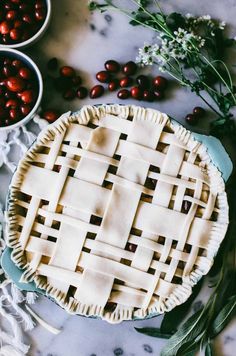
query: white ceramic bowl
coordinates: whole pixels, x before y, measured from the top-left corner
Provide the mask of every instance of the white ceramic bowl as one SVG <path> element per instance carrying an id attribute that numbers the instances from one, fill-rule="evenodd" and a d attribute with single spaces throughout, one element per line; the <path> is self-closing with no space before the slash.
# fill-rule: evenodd
<path id="1" fill-rule="evenodd" d="M 25 124 L 31 119 L 33 115 L 37 110 L 40 104 L 42 98 L 43 90 L 43 82 L 41 73 L 39 69 L 33 60 L 29 57 L 23 53 L 18 51 L 17 50 L 8 48 L 8 49 L 4 48 L 0 48 L 0 56 L 5 55 L 3 56 L 8 56 L 13 58 L 21 60 L 22 62 L 26 64 L 26 66 L 33 70 L 37 78 L 38 84 L 38 88 L 37 99 L 34 105 L 28 115 L 27 115 L 19 121 L 11 125 L 6 126 L 4 127 L 0 127 L 0 132 L 2 131 L 11 130 Z"/>
<path id="2" fill-rule="evenodd" d="M 45 0 L 47 5 L 47 13 L 44 22 L 38 31 L 31 37 L 25 41 L 14 44 L 4 44 L 0 43 L 0 49 L 3 48 L 8 48 L 21 49 L 29 46 L 35 43 L 42 37 L 46 30 L 50 22 L 51 14 L 51 0 Z"/>

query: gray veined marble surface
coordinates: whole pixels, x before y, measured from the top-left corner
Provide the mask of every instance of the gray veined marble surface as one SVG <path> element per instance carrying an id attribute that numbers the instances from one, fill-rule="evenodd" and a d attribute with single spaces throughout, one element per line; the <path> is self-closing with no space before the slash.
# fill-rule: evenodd
<path id="1" fill-rule="evenodd" d="M 124 62 L 135 58 L 138 47 L 142 46 L 144 41 L 148 42 L 152 40 L 153 34 L 148 30 L 138 27 L 130 27 L 127 18 L 122 15 L 113 13 L 107 14 L 89 14 L 87 7 L 87 1 L 65 0 L 54 0 L 52 21 L 49 31 L 36 47 L 27 50 L 28 54 L 32 56 L 39 65 L 44 74 L 47 59 L 56 56 L 64 63 L 74 66 L 81 74 L 87 87 L 96 83 L 94 76 L 97 71 L 103 68 L 104 61 L 111 58 Z M 55 304 L 44 297 L 40 297 L 33 308 L 39 315 L 54 326 L 63 329 L 59 335 L 55 336 L 39 326 L 25 336 L 27 341 L 32 345 L 29 356 L 110 356 L 114 355 L 137 356 L 159 355 L 165 341 L 141 335 L 134 331 L 134 327 L 155 326 L 160 326 L 160 317 L 148 321 L 134 322 L 127 322 L 117 325 L 110 325 L 104 321 L 88 319 L 77 316 L 70 316 Z M 236 34 L 235 18 L 236 14 L 236 0 L 178 0 L 161 0 L 162 9 L 169 11 L 177 11 L 202 15 L 207 14 L 225 21 L 232 25 L 232 33 Z M 167 99 L 162 102 L 149 105 L 167 113 L 181 122 L 184 116 L 192 110 L 193 106 L 202 104 L 198 98 L 187 90 L 171 85 L 169 90 Z M 71 103 L 63 102 L 57 94 L 51 93 L 51 88 L 47 85 L 43 106 L 57 108 L 61 111 L 76 110 L 82 105 L 90 103 L 107 102 L 118 102 L 115 94 L 105 95 L 101 98 L 93 101 L 87 99 L 82 101 L 76 100 Z M 233 321 L 215 342 L 215 356 L 236 356 L 236 325 Z M 0 200 L 4 203 L 11 175 L 5 168 L 0 168 Z M 205 288 L 197 298 L 191 309 L 194 310 L 202 304 L 209 294 L 209 290 Z M 201 129 L 195 128 L 199 132 L 203 132 L 207 125 L 202 125 Z M 208 116 L 206 122 L 214 117 Z M 226 143 L 229 152 L 231 147 Z"/>

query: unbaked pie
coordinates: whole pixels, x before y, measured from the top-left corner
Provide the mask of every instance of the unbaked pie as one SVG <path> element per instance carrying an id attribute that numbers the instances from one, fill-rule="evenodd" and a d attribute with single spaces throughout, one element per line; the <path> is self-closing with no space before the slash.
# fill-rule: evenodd
<path id="1" fill-rule="evenodd" d="M 210 269 L 213 259 L 225 234 L 228 223 L 228 207 L 224 183 L 219 171 L 212 162 L 205 146 L 196 140 L 191 133 L 159 111 L 135 106 L 115 105 L 87 106 L 75 114 L 67 113 L 41 133 L 37 141 L 21 161 L 11 183 L 9 208 L 8 245 L 13 249 L 12 258 L 16 265 L 23 269 L 22 282 L 34 281 L 48 296 L 52 297 L 69 312 L 89 316 L 99 316 L 111 322 L 141 318 L 168 311 L 185 301 L 191 294 L 193 285 Z"/>

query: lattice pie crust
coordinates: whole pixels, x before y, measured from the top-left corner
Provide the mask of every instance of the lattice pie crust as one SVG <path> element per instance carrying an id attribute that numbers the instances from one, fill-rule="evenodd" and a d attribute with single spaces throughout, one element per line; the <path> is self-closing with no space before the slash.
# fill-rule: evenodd
<path id="1" fill-rule="evenodd" d="M 165 312 L 182 303 L 190 296 L 193 286 L 211 267 L 213 259 L 224 236 L 228 225 L 228 207 L 224 183 L 221 174 L 211 161 L 205 146 L 194 139 L 190 132 L 158 111 L 134 106 L 105 105 L 97 107 L 88 105 L 75 114 L 67 113 L 44 131 L 20 163 L 12 181 L 9 208 L 8 245 L 13 248 L 12 258 L 18 266 L 25 269 L 22 280 L 26 282 L 33 281 L 69 312 L 90 316 L 99 316 L 111 322 L 118 322 Z"/>

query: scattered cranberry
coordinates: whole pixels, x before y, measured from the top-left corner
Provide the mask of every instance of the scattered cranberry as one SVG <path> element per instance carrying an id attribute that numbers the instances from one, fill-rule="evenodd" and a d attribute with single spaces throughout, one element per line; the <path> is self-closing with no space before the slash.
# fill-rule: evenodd
<path id="1" fill-rule="evenodd" d="M 162 100 L 164 97 L 164 93 L 163 92 L 159 90 L 155 90 L 154 93 L 154 97 L 155 95 L 156 100 Z"/>
<path id="2" fill-rule="evenodd" d="M 165 90 L 167 87 L 168 83 L 167 79 L 161 76 L 157 76 L 155 79 L 154 77 L 153 84 L 155 88 L 155 89 L 160 90 Z"/>
<path id="3" fill-rule="evenodd" d="M 108 85 L 108 90 L 110 91 L 114 91 L 118 88 L 119 84 L 118 80 L 116 79 L 112 80 Z"/>
<path id="4" fill-rule="evenodd" d="M 68 66 L 64 66 L 60 68 L 60 74 L 62 77 L 66 77 L 71 78 L 75 76 L 75 71 L 72 67 Z"/>
<path id="5" fill-rule="evenodd" d="M 123 69 L 122 69 L 124 74 L 129 75 L 133 75 L 135 74 L 137 69 L 137 65 L 132 61 L 130 61 L 126 63 L 123 67 Z"/>
<path id="6" fill-rule="evenodd" d="M 20 92 L 25 88 L 25 84 L 24 80 L 18 77 L 14 76 L 15 77 L 9 77 L 6 82 L 6 85 L 9 90 L 13 92 Z"/>
<path id="7" fill-rule="evenodd" d="M 20 92 L 20 97 L 24 104 L 30 104 L 34 101 L 35 97 L 34 91 L 32 90 L 27 90 L 23 91 L 21 94 Z"/>
<path id="8" fill-rule="evenodd" d="M 132 87 L 131 90 L 131 95 L 134 99 L 141 100 L 143 96 L 143 92 L 141 88 L 137 86 L 136 87 Z"/>
<path id="9" fill-rule="evenodd" d="M 193 114 L 197 116 L 199 118 L 203 117 L 205 114 L 205 110 L 201 107 L 195 107 L 193 110 Z"/>
<path id="10" fill-rule="evenodd" d="M 149 80 L 147 76 L 143 75 L 139 75 L 136 79 L 136 83 L 141 87 L 144 89 L 148 88 L 149 86 Z"/>
<path id="11" fill-rule="evenodd" d="M 145 90 L 143 93 L 143 99 L 146 101 L 150 102 L 154 101 L 155 97 L 153 92 L 148 90 Z"/>
<path id="12" fill-rule="evenodd" d="M 198 119 L 198 117 L 196 115 L 192 114 L 188 114 L 185 118 L 186 122 L 190 125 L 195 125 L 197 123 Z"/>
<path id="13" fill-rule="evenodd" d="M 47 110 L 42 113 L 42 117 L 47 120 L 47 121 L 51 123 L 57 120 L 59 116 L 57 112 L 54 110 L 50 110 L 52 109 L 48 110 Z"/>
<path id="14" fill-rule="evenodd" d="M 124 100 L 129 98 L 130 97 L 130 93 L 129 90 L 125 89 L 121 89 L 117 94 L 117 97 L 120 99 Z"/>
<path id="15" fill-rule="evenodd" d="M 118 62 L 114 60 L 109 60 L 105 62 L 104 66 L 107 71 L 114 73 L 118 72 L 120 70 L 120 66 Z"/>
<path id="16" fill-rule="evenodd" d="M 127 76 L 128 77 L 121 78 L 119 83 L 121 88 L 130 87 L 128 86 L 132 85 L 133 80 L 132 78 Z"/>
<path id="17" fill-rule="evenodd" d="M 101 85 L 96 85 L 91 89 L 90 94 L 90 98 L 95 99 L 93 98 L 97 98 L 103 95 L 104 93 L 104 87 Z"/>
<path id="18" fill-rule="evenodd" d="M 109 72 L 105 71 L 101 71 L 96 74 L 96 79 L 100 82 L 104 83 L 108 83 L 110 80 L 110 76 Z"/>
<path id="19" fill-rule="evenodd" d="M 57 58 L 54 57 L 50 59 L 47 64 L 47 68 L 50 70 L 52 70 L 52 71 L 57 69 L 58 67 L 58 62 Z"/>
<path id="20" fill-rule="evenodd" d="M 82 86 L 78 88 L 77 93 L 77 97 L 80 99 L 84 99 L 86 96 L 87 98 L 88 92 L 87 88 L 86 88 Z"/>
<path id="21" fill-rule="evenodd" d="M 71 89 L 66 90 L 63 94 L 63 97 L 64 99 L 70 101 L 68 100 L 72 100 L 76 97 L 76 93 L 75 90 L 71 88 Z"/>

